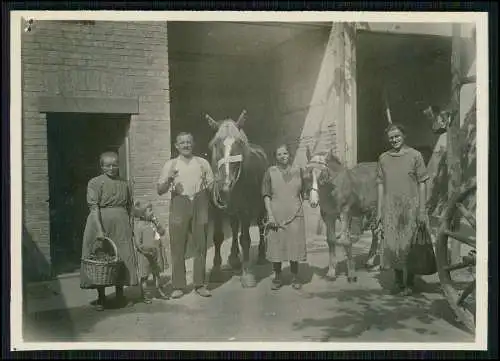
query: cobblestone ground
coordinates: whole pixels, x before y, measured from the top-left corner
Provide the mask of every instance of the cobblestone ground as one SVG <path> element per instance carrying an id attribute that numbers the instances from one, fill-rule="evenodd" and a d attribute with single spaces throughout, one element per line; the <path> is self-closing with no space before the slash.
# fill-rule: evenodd
<path id="1" fill-rule="evenodd" d="M 138 304 L 126 309 L 112 309 L 101 312 L 94 311 L 89 303 L 95 295 L 78 289 L 78 279 L 58 281 L 66 284 L 59 288 L 52 300 L 32 299 L 29 305 L 32 311 L 26 319 L 24 337 L 26 341 L 48 341 L 143 342 L 156 341 L 165 342 L 214 341 L 224 342 L 241 341 L 322 341 L 345 342 L 361 341 L 366 342 L 473 342 L 473 336 L 465 331 L 455 322 L 455 318 L 441 294 L 438 281 L 435 276 L 419 279 L 417 285 L 419 293 L 407 298 L 389 295 L 387 290 L 392 280 L 391 273 L 368 272 L 360 269 L 358 283 L 350 284 L 342 276 L 334 282 L 325 279 L 328 254 L 324 248 L 315 250 L 309 246 L 308 264 L 301 264 L 300 272 L 304 283 L 303 290 L 297 291 L 287 285 L 277 292 L 270 289 L 271 269 L 270 264 L 254 267 L 258 282 L 257 288 L 243 289 L 238 276 L 228 271 L 223 273 L 224 279 L 211 283 L 213 298 L 202 298 L 193 292 L 177 300 L 156 300 L 150 305 Z M 360 265 L 369 248 L 369 239 L 364 237 L 355 246 Z M 230 244 L 226 242 L 223 253 L 226 260 Z M 207 263 L 210 267 L 213 254 L 210 250 Z M 289 278 L 289 269 L 287 264 L 283 275 Z M 128 289 L 130 296 L 136 291 Z"/>

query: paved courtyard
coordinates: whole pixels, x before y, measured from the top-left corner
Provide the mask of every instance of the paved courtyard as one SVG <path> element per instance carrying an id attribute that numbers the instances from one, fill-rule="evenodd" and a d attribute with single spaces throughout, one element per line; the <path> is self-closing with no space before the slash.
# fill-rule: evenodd
<path id="1" fill-rule="evenodd" d="M 95 293 L 80 290 L 78 278 L 70 277 L 48 284 L 30 288 L 28 302 L 29 314 L 25 321 L 25 341 L 48 341 L 143 342 L 158 341 L 162 342 L 217 341 L 221 342 L 242 341 L 316 341 L 351 342 L 355 341 L 372 342 L 473 342 L 473 336 L 460 327 L 441 293 L 437 276 L 432 276 L 419 279 L 417 284 L 419 292 L 411 297 L 405 298 L 389 295 L 387 290 L 392 280 L 391 273 L 368 272 L 360 268 L 358 282 L 350 285 L 343 276 L 334 282 L 324 279 L 329 256 L 322 240 L 309 240 L 308 262 L 301 265 L 300 272 L 304 282 L 303 290 L 297 291 L 287 285 L 277 292 L 270 289 L 271 265 L 253 266 L 258 280 L 257 288 L 242 289 L 238 275 L 225 271 L 221 280 L 209 283 L 214 295 L 210 298 L 202 298 L 193 292 L 177 300 L 154 300 L 151 305 L 138 304 L 126 309 L 112 309 L 101 312 L 95 312 L 90 304 L 95 298 Z M 370 246 L 370 238 L 366 233 L 356 245 L 355 252 L 361 265 Z M 222 258 L 227 259 L 231 243 L 225 241 Z M 211 267 L 213 252 L 211 248 L 208 253 L 207 268 Z M 253 255 L 255 260 L 257 245 L 253 235 Z M 189 281 L 192 260 L 187 260 Z M 287 264 L 283 275 L 289 278 L 289 269 Z M 133 296 L 138 290 L 128 289 L 128 294 Z"/>

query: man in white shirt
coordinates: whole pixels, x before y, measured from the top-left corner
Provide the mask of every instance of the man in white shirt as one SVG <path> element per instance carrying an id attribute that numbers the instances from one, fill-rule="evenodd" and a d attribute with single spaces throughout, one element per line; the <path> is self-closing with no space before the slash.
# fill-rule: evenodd
<path id="1" fill-rule="evenodd" d="M 172 282 L 174 290 L 171 298 L 179 298 L 183 296 L 186 285 L 185 253 L 188 234 L 191 230 L 193 243 L 195 250 L 195 256 L 193 264 L 193 281 L 196 293 L 204 297 L 212 296 L 206 286 L 206 277 L 205 272 L 206 262 L 208 221 L 209 193 L 213 183 L 213 172 L 207 160 L 193 155 L 193 136 L 189 133 L 181 132 L 176 138 L 175 147 L 179 153 L 178 157 L 167 161 L 158 180 L 157 189 L 159 195 L 163 195 L 170 190 L 172 195 L 170 206 L 169 224 L 172 266 Z"/>

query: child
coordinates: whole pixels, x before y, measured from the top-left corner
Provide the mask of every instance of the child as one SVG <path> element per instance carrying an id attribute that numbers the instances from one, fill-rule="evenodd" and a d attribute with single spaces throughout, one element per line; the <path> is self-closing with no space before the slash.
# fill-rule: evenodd
<path id="1" fill-rule="evenodd" d="M 164 264 L 163 259 L 164 255 L 161 237 L 165 235 L 165 230 L 157 220 L 153 212 L 152 206 L 149 202 L 143 206 L 136 200 L 134 207 L 135 224 L 134 229 L 134 241 L 138 254 L 138 271 L 141 283 L 144 303 L 150 304 L 152 301 L 148 292 L 145 292 L 149 276 L 153 275 L 156 289 L 162 298 L 167 298 L 160 285 L 160 273 L 164 268 Z"/>

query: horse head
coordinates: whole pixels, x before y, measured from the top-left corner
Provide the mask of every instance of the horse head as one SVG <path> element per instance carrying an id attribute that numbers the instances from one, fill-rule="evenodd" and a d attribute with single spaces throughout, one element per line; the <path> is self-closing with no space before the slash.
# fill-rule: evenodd
<path id="1" fill-rule="evenodd" d="M 435 105 L 431 105 L 423 111 L 424 116 L 431 122 L 432 131 L 437 134 L 441 134 L 447 131 L 448 128 L 455 113 L 450 110 L 448 105 L 443 109 L 440 107 Z"/>
<path id="2" fill-rule="evenodd" d="M 319 204 L 319 187 L 323 186 L 329 183 L 331 183 L 336 174 L 344 168 L 338 157 L 334 154 L 332 150 L 324 152 L 319 152 L 315 153 L 315 148 L 311 151 L 307 146 L 306 151 L 307 163 L 305 168 L 304 177 L 306 187 L 309 191 L 309 201 L 312 208 L 316 208 Z"/>
<path id="3" fill-rule="evenodd" d="M 246 112 L 244 109 L 236 122 L 231 118 L 218 121 L 214 120 L 210 115 L 206 115 L 209 125 L 217 132 L 209 144 L 212 155 L 212 166 L 214 173 L 213 199 L 216 206 L 221 209 L 227 208 L 233 190 L 238 181 L 241 174 L 248 149 L 248 140 L 242 128 L 246 119 Z"/>

